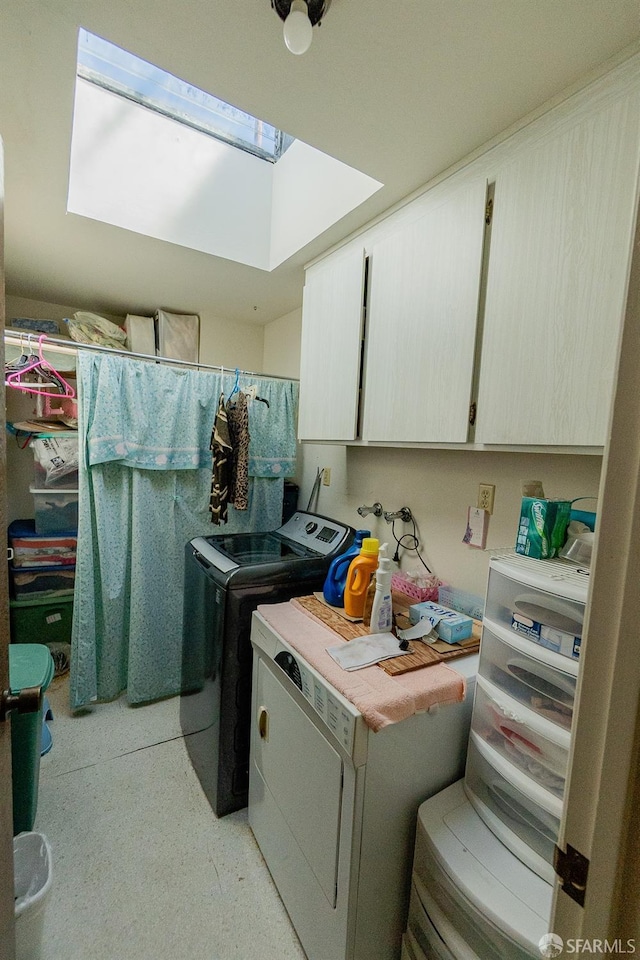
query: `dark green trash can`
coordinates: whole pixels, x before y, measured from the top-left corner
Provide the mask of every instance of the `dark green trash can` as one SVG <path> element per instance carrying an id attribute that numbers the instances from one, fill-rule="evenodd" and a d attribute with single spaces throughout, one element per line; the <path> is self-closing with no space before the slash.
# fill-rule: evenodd
<path id="1" fill-rule="evenodd" d="M 20 714 L 15 711 L 11 713 L 12 776 L 13 784 L 13 831 L 15 835 L 23 831 L 32 831 L 37 809 L 43 715 L 43 703 L 41 697 L 40 708 L 37 712 Z M 40 686 L 43 696 L 54 675 L 54 663 L 48 647 L 42 644 L 20 644 L 9 644 L 9 681 L 12 693 L 17 694 L 26 687 Z"/>

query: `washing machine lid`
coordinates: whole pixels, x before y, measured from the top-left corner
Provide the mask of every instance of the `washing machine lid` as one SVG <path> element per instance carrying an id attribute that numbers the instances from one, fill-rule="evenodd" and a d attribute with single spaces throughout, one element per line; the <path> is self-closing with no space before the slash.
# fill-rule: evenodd
<path id="1" fill-rule="evenodd" d="M 332 558 L 340 554 L 352 542 L 354 532 L 351 527 L 325 517 L 305 511 L 297 511 L 282 527 L 272 531 L 230 533 L 220 533 L 204 537 L 196 537 L 191 543 L 213 575 L 231 575 L 242 580 L 270 578 L 287 575 L 288 570 L 297 573 L 308 568 L 310 576 L 315 572 L 326 570 Z"/>
<path id="2" fill-rule="evenodd" d="M 476 812 L 464 793 L 462 779 L 421 805 L 418 814 L 418 827 L 438 865 L 468 901 L 508 937 L 536 955 L 540 938 L 549 931 L 553 887 L 522 863 L 489 829 Z"/>

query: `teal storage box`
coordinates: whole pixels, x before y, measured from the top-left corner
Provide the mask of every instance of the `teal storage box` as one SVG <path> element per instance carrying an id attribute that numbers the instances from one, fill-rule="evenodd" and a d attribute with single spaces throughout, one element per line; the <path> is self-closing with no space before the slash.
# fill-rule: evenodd
<path id="1" fill-rule="evenodd" d="M 10 600 L 10 634 L 12 643 L 41 643 L 46 644 L 63 642 L 70 643 L 71 638 L 73 607 L 73 595 L 56 598 L 27 598 Z"/>
<path id="2" fill-rule="evenodd" d="M 9 644 L 9 682 L 12 694 L 16 694 L 28 687 L 40 686 L 42 692 L 39 711 L 21 714 L 14 710 L 10 715 L 11 727 L 13 806 L 13 834 L 32 830 L 37 810 L 38 788 L 42 742 L 43 710 L 44 694 L 54 675 L 54 663 L 48 648 L 42 644 Z"/>
<path id="3" fill-rule="evenodd" d="M 426 619 L 434 628 L 439 638 L 449 643 L 453 643 L 467 639 L 472 635 L 473 621 L 470 617 L 431 601 L 426 601 L 409 607 L 410 620 L 414 624 Z"/>

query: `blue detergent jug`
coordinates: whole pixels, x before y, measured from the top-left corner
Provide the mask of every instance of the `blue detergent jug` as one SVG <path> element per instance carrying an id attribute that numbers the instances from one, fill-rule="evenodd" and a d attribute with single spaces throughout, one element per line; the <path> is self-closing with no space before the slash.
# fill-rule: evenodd
<path id="1" fill-rule="evenodd" d="M 371 536 L 370 530 L 357 530 L 352 544 L 345 553 L 335 558 L 331 563 L 323 587 L 323 596 L 328 604 L 338 607 L 343 607 L 345 586 L 348 571 L 351 561 L 360 554 L 363 539 Z"/>

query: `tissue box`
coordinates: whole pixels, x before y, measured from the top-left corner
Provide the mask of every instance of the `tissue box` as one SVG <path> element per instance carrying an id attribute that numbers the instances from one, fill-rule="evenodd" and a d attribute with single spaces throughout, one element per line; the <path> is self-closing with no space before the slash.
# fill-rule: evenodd
<path id="1" fill-rule="evenodd" d="M 529 497 L 523 497 L 519 524 L 515 548 L 516 553 L 536 559 L 548 559 L 556 556 L 564 543 L 571 510 L 571 501 L 557 500 Z"/>
<path id="2" fill-rule="evenodd" d="M 551 627 L 514 612 L 511 622 L 511 628 L 516 632 L 524 636 L 538 644 L 559 654 L 577 660 L 580 656 L 581 637 L 556 628 Z"/>
<path id="3" fill-rule="evenodd" d="M 472 635 L 473 622 L 471 618 L 434 602 L 428 601 L 410 606 L 409 611 L 411 623 L 415 624 L 424 619 L 428 620 L 435 629 L 440 639 L 450 643 L 454 643 L 468 638 Z"/>

